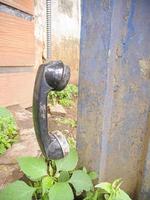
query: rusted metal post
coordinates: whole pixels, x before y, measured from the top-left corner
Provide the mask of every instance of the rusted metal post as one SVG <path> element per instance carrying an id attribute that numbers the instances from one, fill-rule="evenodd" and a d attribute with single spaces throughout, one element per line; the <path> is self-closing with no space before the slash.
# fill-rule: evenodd
<path id="1" fill-rule="evenodd" d="M 149 139 L 150 131 L 149 127 L 150 89 L 150 0 L 125 0 L 115 1 L 111 0 L 97 1 L 99 0 L 90 1 L 82 0 L 81 39 L 79 85 L 78 122 L 77 144 L 82 164 L 88 168 L 96 170 L 99 174 L 100 181 L 111 181 L 117 178 L 123 178 L 124 182 L 124 189 L 132 195 L 135 199 L 144 200 L 149 200 L 150 194 L 150 154 Z"/>

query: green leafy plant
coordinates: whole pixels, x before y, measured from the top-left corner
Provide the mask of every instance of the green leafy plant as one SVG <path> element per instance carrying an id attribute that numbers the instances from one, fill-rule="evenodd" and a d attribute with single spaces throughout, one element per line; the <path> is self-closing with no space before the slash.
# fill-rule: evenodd
<path id="1" fill-rule="evenodd" d="M 5 108 L 1 107 L 0 108 L 0 155 L 4 153 L 15 141 L 16 143 L 17 137 L 17 127 L 13 116 L 9 110 Z"/>
<path id="2" fill-rule="evenodd" d="M 92 181 L 90 175 L 83 169 L 75 169 L 77 165 L 78 160 L 78 156 L 77 152 L 75 148 L 71 148 L 69 154 L 64 158 L 59 160 L 46 162 L 43 158 L 26 157 L 18 158 L 18 163 L 21 169 L 28 178 L 30 180 L 26 183 L 22 181 L 17 181 L 12 184 L 10 184 L 4 189 L 0 191 L 0 199 L 5 200 L 13 200 L 22 199 L 22 200 L 26 199 L 31 200 L 29 199 L 54 200 L 73 200 L 76 196 L 80 195 L 84 191 L 89 191 L 93 189 Z M 25 196 L 26 193 L 28 193 L 28 197 Z M 24 192 L 23 190 L 24 187 Z"/>
<path id="3" fill-rule="evenodd" d="M 92 181 L 97 178 L 97 174 L 94 172 L 88 172 L 84 166 L 82 169 L 76 169 L 78 161 L 78 156 L 75 146 L 73 138 L 69 140 L 71 145 L 70 149 L 70 153 L 65 157 L 59 160 L 53 161 L 55 160 L 46 161 L 42 158 L 28 157 L 24 157 L 18 158 L 18 163 L 21 169 L 24 173 L 28 179 L 26 182 L 22 181 L 17 181 L 7 186 L 2 190 L 0 192 L 0 200 L 33 200 L 31 199 L 38 200 L 73 200 L 78 197 L 85 200 L 131 200 L 127 194 L 122 190 L 120 188 L 121 183 L 122 183 L 120 179 L 113 182 L 112 184 L 108 183 L 101 183 L 95 186 L 95 190 Z"/>
<path id="4" fill-rule="evenodd" d="M 53 105 L 57 103 L 61 104 L 62 105 L 67 107 L 72 105 L 73 103 L 73 97 L 76 97 L 78 92 L 78 90 L 77 86 L 72 84 L 68 84 L 64 90 L 60 91 L 51 91 L 48 96 L 49 102 L 53 104 Z"/>
<path id="5" fill-rule="evenodd" d="M 77 121 L 73 119 L 69 118 L 57 118 L 57 121 L 62 124 L 67 125 L 68 125 L 72 128 L 75 128 L 77 125 Z"/>
<path id="6" fill-rule="evenodd" d="M 131 198 L 121 189 L 120 188 L 121 185 L 123 181 L 120 179 L 116 179 L 118 180 L 115 180 L 112 184 L 107 182 L 103 182 L 98 184 L 95 186 L 96 190 L 94 191 L 87 192 L 86 197 L 85 196 L 84 200 L 131 200 Z"/>

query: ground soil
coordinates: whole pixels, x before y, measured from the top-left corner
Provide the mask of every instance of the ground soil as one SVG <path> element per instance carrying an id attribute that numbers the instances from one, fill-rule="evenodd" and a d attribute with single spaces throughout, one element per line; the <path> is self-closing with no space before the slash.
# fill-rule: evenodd
<path id="1" fill-rule="evenodd" d="M 60 123 L 59 120 L 59 119 L 63 120 L 64 119 L 72 119 L 76 121 L 77 119 L 77 99 L 75 99 L 74 98 L 73 103 L 70 107 L 63 107 L 65 108 L 66 114 L 65 116 L 61 116 L 60 114 L 56 115 L 57 114 L 53 115 L 49 113 L 48 116 L 49 131 L 60 130 L 64 135 L 74 137 L 72 138 L 76 138 L 76 127 L 71 127 L 71 125 L 67 124 Z"/>
<path id="2" fill-rule="evenodd" d="M 71 127 L 70 125 L 64 124 L 59 122 L 59 119 L 72 119 L 76 121 L 77 119 L 77 98 L 74 98 L 73 100 L 73 104 L 71 106 L 67 107 L 65 107 L 63 106 L 66 112 L 66 115 L 62 116 L 61 114 L 53 115 L 49 112 L 48 115 L 48 126 L 49 132 L 56 130 L 59 130 L 60 131 L 67 136 L 72 136 L 70 137 L 76 138 L 76 127 Z M 31 112 L 32 112 L 32 107 L 26 109 Z"/>

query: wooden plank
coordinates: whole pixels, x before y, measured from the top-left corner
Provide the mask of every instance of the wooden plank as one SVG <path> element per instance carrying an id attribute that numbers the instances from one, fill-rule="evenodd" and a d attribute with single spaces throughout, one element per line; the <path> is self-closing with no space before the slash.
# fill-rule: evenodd
<path id="1" fill-rule="evenodd" d="M 33 14 L 34 12 L 34 1 L 32 0 L 0 0 L 0 2 L 6 4 L 10 6 L 18 9 L 30 14 Z"/>
<path id="2" fill-rule="evenodd" d="M 33 21 L 26 21 L 26 20 L 3 13 L 0 13 L 0 66 L 33 66 L 34 64 L 34 25 Z"/>

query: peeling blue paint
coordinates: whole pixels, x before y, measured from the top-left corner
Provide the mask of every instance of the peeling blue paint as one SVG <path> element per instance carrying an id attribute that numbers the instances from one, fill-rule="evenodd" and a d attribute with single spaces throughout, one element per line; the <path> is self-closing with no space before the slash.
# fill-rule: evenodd
<path id="1" fill-rule="evenodd" d="M 136 0 L 131 0 L 131 4 L 128 18 L 127 33 L 125 38 L 123 42 L 123 44 L 124 54 L 128 49 L 129 43 L 132 38 L 135 34 L 134 24 L 133 22 L 134 16 L 136 5 Z"/>
<path id="2" fill-rule="evenodd" d="M 123 188 L 128 192 L 137 200 L 149 200 L 150 188 L 150 151 L 148 149 L 150 145 L 149 139 L 150 121 L 148 118 L 150 105 L 150 70 L 149 66 L 150 52 L 150 0 L 121 0 L 117 1 L 111 0 L 105 0 L 101 1 L 97 0 L 92 1 L 82 0 L 82 12 L 81 35 L 80 56 L 79 89 L 78 114 L 78 125 L 77 142 L 81 163 L 85 166 L 90 169 L 96 170 L 99 174 L 100 181 L 111 181 L 119 177 L 123 177 L 124 183 Z M 143 65 L 140 65 L 140 60 L 143 60 Z"/>

